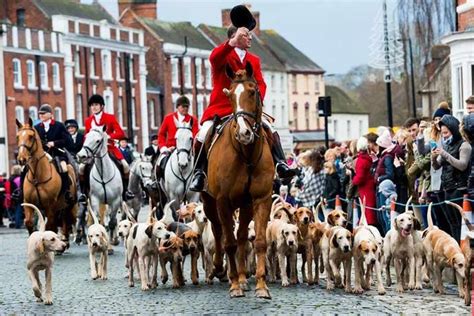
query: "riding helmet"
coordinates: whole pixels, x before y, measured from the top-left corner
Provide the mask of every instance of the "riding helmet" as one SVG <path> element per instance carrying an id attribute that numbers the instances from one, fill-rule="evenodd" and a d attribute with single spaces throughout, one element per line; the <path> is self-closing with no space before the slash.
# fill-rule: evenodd
<path id="1" fill-rule="evenodd" d="M 88 106 L 90 106 L 95 103 L 97 103 L 101 105 L 105 105 L 105 103 L 104 99 L 101 95 L 95 94 L 90 97 L 88 101 Z"/>
<path id="2" fill-rule="evenodd" d="M 67 128 L 71 127 L 75 127 L 76 129 L 78 128 L 78 124 L 76 120 L 74 119 L 69 119 L 65 121 L 65 127 Z"/>

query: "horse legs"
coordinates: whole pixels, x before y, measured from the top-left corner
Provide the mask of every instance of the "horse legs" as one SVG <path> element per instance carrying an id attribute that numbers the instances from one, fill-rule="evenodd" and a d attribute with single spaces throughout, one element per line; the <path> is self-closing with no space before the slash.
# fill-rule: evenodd
<path id="1" fill-rule="evenodd" d="M 246 249 L 248 237 L 248 226 L 252 218 L 252 210 L 249 206 L 245 208 L 240 208 L 239 222 L 239 226 L 237 234 L 237 248 L 238 246 L 237 255 L 238 265 L 237 265 L 239 284 L 242 290 L 248 291 L 248 285 L 246 276 L 248 271 L 246 270 L 247 265 L 246 260 L 247 258 Z"/>
<path id="2" fill-rule="evenodd" d="M 235 257 L 237 248 L 237 243 L 233 231 L 233 224 L 234 222 L 232 214 L 233 214 L 232 209 L 227 200 L 217 200 L 217 206 L 219 218 L 223 232 L 225 252 L 226 252 L 227 256 L 228 275 L 231 283 L 231 287 L 229 291 L 231 298 L 236 297 L 240 297 L 244 296 L 244 292 L 241 288 L 238 281 L 238 277 Z M 248 223 L 244 223 L 245 228 L 247 229 Z M 244 274 L 246 269 L 243 266 Z"/>
<path id="3" fill-rule="evenodd" d="M 34 231 L 34 214 L 33 209 L 27 206 L 24 207 L 25 221 L 25 225 L 28 231 L 29 235 L 31 235 Z"/>
<path id="4" fill-rule="evenodd" d="M 266 199 L 254 201 L 254 217 L 256 238 L 254 242 L 257 259 L 256 280 L 257 282 L 255 295 L 260 298 L 272 299 L 265 281 L 265 263 L 267 246 L 266 243 L 266 230 L 269 218 L 270 211 L 271 205 L 271 198 Z"/>
<path id="5" fill-rule="evenodd" d="M 110 244 L 115 245 L 115 246 L 119 244 L 118 238 L 116 233 L 117 221 L 117 208 L 114 207 L 109 216 L 109 225 L 108 223 L 109 228 L 110 240 Z"/>

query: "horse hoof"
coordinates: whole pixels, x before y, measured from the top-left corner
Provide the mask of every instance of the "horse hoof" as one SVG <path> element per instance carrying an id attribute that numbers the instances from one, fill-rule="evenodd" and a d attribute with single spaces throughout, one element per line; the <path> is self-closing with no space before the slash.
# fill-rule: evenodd
<path id="1" fill-rule="evenodd" d="M 271 296 L 269 290 L 265 288 L 261 289 L 256 289 L 255 294 L 256 297 L 259 298 L 267 299 L 271 299 Z"/>
<path id="2" fill-rule="evenodd" d="M 112 249 L 108 249 L 108 255 L 113 255 L 114 254 L 114 250 Z"/>
<path id="3" fill-rule="evenodd" d="M 115 246 L 119 245 L 119 241 L 118 238 L 113 238 L 111 242 L 110 241 L 111 245 Z"/>
<path id="4" fill-rule="evenodd" d="M 231 298 L 243 297 L 245 296 L 244 291 L 240 288 L 236 288 L 238 289 L 232 289 L 228 292 L 231 292 L 229 293 Z"/>

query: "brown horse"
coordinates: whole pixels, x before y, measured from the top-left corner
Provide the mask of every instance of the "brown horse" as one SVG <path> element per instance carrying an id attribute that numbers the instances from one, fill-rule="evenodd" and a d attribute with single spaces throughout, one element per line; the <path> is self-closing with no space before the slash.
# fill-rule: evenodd
<path id="1" fill-rule="evenodd" d="M 77 211 L 77 204 L 68 205 L 64 197 L 60 195 L 61 187 L 61 179 L 60 175 L 54 166 L 54 163 L 50 156 L 43 150 L 42 142 L 37 131 L 33 126 L 31 118 L 28 123 L 23 125 L 17 119 L 16 123 L 18 127 L 17 139 L 18 147 L 18 162 L 23 165 L 28 164 L 28 170 L 23 185 L 23 190 L 24 202 L 33 204 L 44 210 L 47 218 L 46 230 L 57 232 L 57 227 L 61 226 L 64 240 L 68 245 L 70 230 L 75 222 Z M 29 207 L 25 206 L 25 224 L 30 235 L 34 229 L 34 210 Z M 71 165 L 68 165 L 68 172 L 71 184 L 70 191 L 74 197 L 77 193 L 75 172 Z"/>
<path id="2" fill-rule="evenodd" d="M 255 243 L 257 258 L 256 285 L 255 296 L 262 298 L 271 298 L 265 279 L 266 241 L 266 229 L 269 218 L 271 205 L 272 183 L 275 171 L 269 144 L 265 131 L 262 126 L 262 103 L 257 84 L 253 77 L 253 70 L 251 64 L 247 63 L 245 70 L 240 70 L 235 73 L 227 66 L 226 73 L 232 81 L 230 90 L 224 89 L 224 93 L 228 96 L 233 107 L 233 118 L 223 129 L 222 133 L 216 141 L 211 146 L 208 141 L 206 145 L 209 151 L 208 179 L 208 190 L 202 194 L 205 213 L 211 222 L 216 244 L 216 252 L 213 260 L 214 268 L 211 278 L 216 276 L 222 279 L 226 276 L 223 264 L 223 246 L 227 255 L 228 261 L 228 275 L 231 281 L 230 296 L 237 297 L 244 296 L 244 290 L 248 289 L 245 268 L 245 249 L 249 223 L 253 219 L 255 223 L 256 238 Z M 233 233 L 234 222 L 233 213 L 239 207 L 239 226 L 236 240 Z M 237 248 L 239 255 L 236 262 L 236 252 Z"/>

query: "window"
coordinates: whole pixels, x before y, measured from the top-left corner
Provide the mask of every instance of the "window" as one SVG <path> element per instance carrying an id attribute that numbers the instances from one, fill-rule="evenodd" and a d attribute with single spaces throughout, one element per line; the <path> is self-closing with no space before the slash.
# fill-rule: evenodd
<path id="1" fill-rule="evenodd" d="M 359 133 L 358 137 L 360 137 L 364 134 L 363 131 L 363 121 L 361 120 L 359 120 Z"/>
<path id="2" fill-rule="evenodd" d="M 171 62 L 172 80 L 172 86 L 175 87 L 179 87 L 179 69 L 178 60 L 176 59 L 172 59 Z"/>
<path id="3" fill-rule="evenodd" d="M 76 76 L 80 76 L 81 74 L 81 69 L 80 52 L 78 48 L 75 52 L 74 58 L 75 68 L 75 72 Z"/>
<path id="4" fill-rule="evenodd" d="M 136 111 L 135 107 L 136 101 L 135 103 L 135 98 L 132 98 L 131 111 L 132 119 L 132 123 L 133 129 L 138 129 L 136 122 Z"/>
<path id="5" fill-rule="evenodd" d="M 292 86 L 291 86 L 293 93 L 297 93 L 297 78 L 296 74 L 292 74 L 291 83 Z"/>
<path id="6" fill-rule="evenodd" d="M 16 119 L 22 123 L 24 123 L 25 122 L 24 117 L 24 108 L 21 106 L 19 105 L 15 107 L 15 115 Z"/>
<path id="7" fill-rule="evenodd" d="M 281 125 L 282 127 L 286 125 L 287 125 L 287 117 L 285 101 L 283 100 L 282 99 L 281 106 Z"/>
<path id="8" fill-rule="evenodd" d="M 119 96 L 117 102 L 117 113 L 118 121 L 119 125 L 120 125 L 124 128 L 125 128 L 124 124 L 123 115 L 123 97 L 121 96 Z"/>
<path id="9" fill-rule="evenodd" d="M 25 25 L 25 10 L 23 9 L 20 9 L 16 10 L 17 25 L 21 27 L 24 27 Z"/>
<path id="10" fill-rule="evenodd" d="M 45 62 L 40 62 L 39 65 L 40 75 L 40 79 L 41 89 L 43 90 L 47 90 L 49 89 L 48 76 L 47 67 L 47 63 Z"/>
<path id="11" fill-rule="evenodd" d="M 109 87 L 103 93 L 105 104 L 105 112 L 108 113 L 114 113 L 113 98 L 113 94 Z"/>
<path id="12" fill-rule="evenodd" d="M 279 121 L 277 113 L 277 109 L 276 102 L 275 100 L 272 100 L 272 110 L 271 114 L 275 119 L 275 125 L 278 125 L 278 121 Z"/>
<path id="13" fill-rule="evenodd" d="M 345 139 L 349 139 L 349 135 L 350 136 L 352 131 L 351 130 L 351 121 L 349 120 L 347 120 L 347 127 L 346 125 L 347 131 L 347 138 Z"/>
<path id="14" fill-rule="evenodd" d="M 274 91 L 276 90 L 276 79 L 274 74 L 271 75 L 271 81 L 270 79 L 271 85 L 271 90 Z"/>
<path id="15" fill-rule="evenodd" d="M 205 77 L 206 83 L 206 87 L 209 89 L 211 89 L 213 84 L 212 81 L 211 71 L 211 67 L 209 61 L 206 60 L 205 65 L 205 73 L 206 79 Z"/>
<path id="16" fill-rule="evenodd" d="M 309 107 L 309 103 L 305 103 L 305 117 L 306 129 L 309 130 L 310 128 L 310 116 Z"/>
<path id="17" fill-rule="evenodd" d="M 129 62 L 129 71 L 130 81 L 134 81 L 134 60 L 133 55 L 130 55 Z"/>
<path id="18" fill-rule="evenodd" d="M 54 108 L 54 119 L 57 121 L 62 121 L 62 109 L 58 106 Z"/>
<path id="19" fill-rule="evenodd" d="M 456 84 L 456 89 L 454 90 L 456 95 L 456 99 L 458 104 L 456 111 L 458 113 L 453 113 L 457 116 L 463 114 L 464 105 L 463 94 L 463 77 L 462 79 L 463 74 L 462 70 L 462 66 L 460 66 L 456 68 L 455 72 L 456 76 L 455 80 Z"/>
<path id="20" fill-rule="evenodd" d="M 90 76 L 92 77 L 96 77 L 96 66 L 95 68 L 96 62 L 96 54 L 93 48 L 92 47 L 90 51 L 89 62 L 89 66 Z"/>
<path id="21" fill-rule="evenodd" d="M 58 63 L 53 63 L 52 66 L 52 71 L 53 87 L 56 91 L 57 90 L 61 89 L 60 78 L 60 74 L 59 67 Z"/>
<path id="22" fill-rule="evenodd" d="M 112 79 L 111 66 L 111 56 L 110 51 L 104 50 L 101 51 L 102 57 L 102 78 L 107 80 L 111 80 Z"/>
<path id="23" fill-rule="evenodd" d="M 13 58 L 13 68 L 14 86 L 16 88 L 23 88 L 22 83 L 21 63 L 20 60 L 15 58 L 14 60 Z"/>
<path id="24" fill-rule="evenodd" d="M 76 118 L 80 127 L 82 127 L 83 121 L 83 109 L 82 94 L 77 94 L 76 97 Z"/>
<path id="25" fill-rule="evenodd" d="M 149 126 L 154 129 L 157 128 L 155 118 L 155 103 L 153 99 L 150 99 L 148 102 L 148 110 L 149 122 Z"/>
<path id="26" fill-rule="evenodd" d="M 315 78 L 315 93 L 318 94 L 320 93 L 320 79 L 319 75 L 316 75 Z"/>
<path id="27" fill-rule="evenodd" d="M 334 123 L 333 126 L 333 136 L 336 140 L 337 137 L 336 137 L 338 129 L 338 122 L 339 121 L 335 120 L 332 122 Z"/>
<path id="28" fill-rule="evenodd" d="M 183 61 L 184 65 L 184 85 L 187 87 L 192 87 L 191 72 L 191 67 L 190 60 L 189 58 L 185 58 Z"/>
<path id="29" fill-rule="evenodd" d="M 30 106 L 29 109 L 29 117 L 34 121 L 38 119 L 38 108 L 35 106 Z"/>
<path id="30" fill-rule="evenodd" d="M 121 80 L 123 78 L 122 69 L 122 58 L 120 53 L 117 53 L 116 60 L 116 76 L 117 80 Z"/>
<path id="31" fill-rule="evenodd" d="M 284 77 L 282 74 L 280 77 L 280 88 L 281 92 L 284 92 L 285 90 L 285 82 Z"/>
<path id="32" fill-rule="evenodd" d="M 202 60 L 197 58 L 196 57 L 195 61 L 196 83 L 197 88 L 198 87 L 202 87 L 203 85 L 202 67 Z"/>
<path id="33" fill-rule="evenodd" d="M 293 105 L 293 125 L 294 129 L 298 130 L 298 105 L 299 104 L 295 103 Z"/>
<path id="34" fill-rule="evenodd" d="M 35 66 L 34 61 L 31 60 L 27 60 L 27 72 L 28 84 L 28 88 L 36 88 L 35 71 Z"/>
<path id="35" fill-rule="evenodd" d="M 200 120 L 204 111 L 204 102 L 203 97 L 197 97 L 197 116 L 198 120 Z"/>

